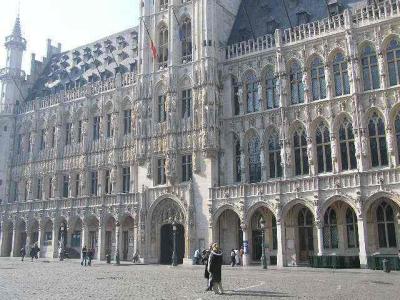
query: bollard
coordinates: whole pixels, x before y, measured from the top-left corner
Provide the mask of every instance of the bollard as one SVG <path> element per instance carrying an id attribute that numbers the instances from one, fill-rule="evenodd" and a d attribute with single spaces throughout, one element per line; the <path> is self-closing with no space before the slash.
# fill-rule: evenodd
<path id="1" fill-rule="evenodd" d="M 389 260 L 385 259 L 383 259 L 382 263 L 382 267 L 384 272 L 389 273 L 391 271 L 390 268 Z"/>

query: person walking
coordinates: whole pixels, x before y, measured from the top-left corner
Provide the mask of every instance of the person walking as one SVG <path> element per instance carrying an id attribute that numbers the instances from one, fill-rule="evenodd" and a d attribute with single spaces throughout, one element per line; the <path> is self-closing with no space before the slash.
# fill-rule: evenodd
<path id="1" fill-rule="evenodd" d="M 91 247 L 88 251 L 88 266 L 91 266 L 92 260 L 94 256 L 94 249 L 92 248 Z"/>
<path id="2" fill-rule="evenodd" d="M 137 250 L 133 256 L 133 263 L 138 263 L 139 261 L 139 255 Z"/>
<path id="3" fill-rule="evenodd" d="M 34 245 L 33 245 L 30 250 L 30 255 L 32 263 L 33 261 L 33 260 L 36 256 L 36 249 Z"/>
<path id="4" fill-rule="evenodd" d="M 239 266 L 240 264 L 240 260 L 239 251 L 237 248 L 235 251 L 234 249 L 235 255 L 235 262 L 236 266 Z"/>
<path id="5" fill-rule="evenodd" d="M 85 245 L 82 249 L 82 257 L 81 266 L 85 265 L 86 267 L 87 263 L 87 249 Z"/>
<path id="6" fill-rule="evenodd" d="M 208 266 L 208 271 L 210 274 L 210 279 L 209 279 L 212 283 L 214 292 L 217 294 L 223 294 L 222 281 L 222 276 L 221 272 L 223 259 L 222 255 L 222 251 L 220 249 L 218 244 L 214 243 L 210 254 Z"/>
<path id="7" fill-rule="evenodd" d="M 208 266 L 209 258 L 212 248 L 212 246 L 209 246 L 211 247 L 207 250 L 206 248 L 203 252 L 202 255 L 202 262 L 205 266 L 205 269 L 204 276 L 207 280 L 207 287 L 206 291 L 212 291 L 212 283 L 210 280 L 210 274 L 208 270 Z"/>
<path id="8" fill-rule="evenodd" d="M 239 251 L 240 261 L 240 265 L 243 266 L 243 260 L 244 250 L 242 246 Z"/>
<path id="9" fill-rule="evenodd" d="M 200 258 L 200 250 L 198 249 L 196 249 L 194 253 L 193 260 L 194 264 L 197 265 L 199 264 Z"/>
<path id="10" fill-rule="evenodd" d="M 231 267 L 234 267 L 235 265 L 236 260 L 235 259 L 235 251 L 236 250 L 232 249 L 230 254 L 231 260 Z"/>
<path id="11" fill-rule="evenodd" d="M 21 261 L 24 261 L 25 255 L 26 257 L 26 252 L 25 247 L 22 247 L 20 250 Z"/>

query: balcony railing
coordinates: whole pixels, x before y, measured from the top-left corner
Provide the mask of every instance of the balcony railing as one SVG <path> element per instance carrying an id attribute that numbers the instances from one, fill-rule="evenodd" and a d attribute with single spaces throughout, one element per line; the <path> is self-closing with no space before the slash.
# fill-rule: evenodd
<path id="1" fill-rule="evenodd" d="M 17 114 L 22 114 L 33 111 L 36 108 L 41 109 L 55 105 L 60 103 L 67 102 L 83 98 L 89 95 L 95 95 L 115 89 L 118 84 L 115 78 L 104 81 L 92 83 L 78 88 L 75 88 L 60 92 L 59 93 L 41 98 L 38 98 L 33 101 L 27 102 L 17 107 Z M 123 87 L 132 85 L 136 83 L 136 73 L 127 73 L 122 76 L 120 84 Z"/>
<path id="2" fill-rule="evenodd" d="M 353 10 L 353 22 L 356 26 L 360 26 L 368 24 L 379 20 L 386 19 L 391 17 L 400 16 L 400 0 L 386 0 L 386 1 L 379 3 L 377 6 L 376 3 L 357 9 Z"/>

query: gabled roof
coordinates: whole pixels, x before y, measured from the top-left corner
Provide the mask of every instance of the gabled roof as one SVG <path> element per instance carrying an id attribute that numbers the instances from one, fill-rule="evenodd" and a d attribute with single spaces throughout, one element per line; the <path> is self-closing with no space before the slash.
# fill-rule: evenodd
<path id="1" fill-rule="evenodd" d="M 347 8 L 352 8 L 367 5 L 371 0 L 242 0 L 242 1 L 227 44 L 232 44 L 252 38 L 274 33 L 275 29 L 279 28 L 284 29 L 299 25 L 298 20 L 304 18 L 310 22 L 328 17 L 328 10 L 327 5 L 338 5 L 340 12 Z M 286 4 L 287 14 L 284 6 Z M 290 19 L 289 23 L 288 15 Z"/>

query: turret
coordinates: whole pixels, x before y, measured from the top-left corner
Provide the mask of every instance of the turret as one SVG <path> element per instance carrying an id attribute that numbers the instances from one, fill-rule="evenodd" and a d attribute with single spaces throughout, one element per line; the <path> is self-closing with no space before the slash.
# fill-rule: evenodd
<path id="1" fill-rule="evenodd" d="M 0 70 L 1 91 L 0 92 L 0 105 L 3 111 L 5 107 L 13 107 L 17 102 L 22 100 L 21 89 L 22 84 L 25 78 L 25 73 L 21 70 L 22 64 L 23 53 L 26 49 L 26 40 L 22 36 L 20 20 L 19 16 L 17 16 L 11 35 L 7 36 L 5 40 L 5 46 L 7 50 L 6 67 Z"/>

